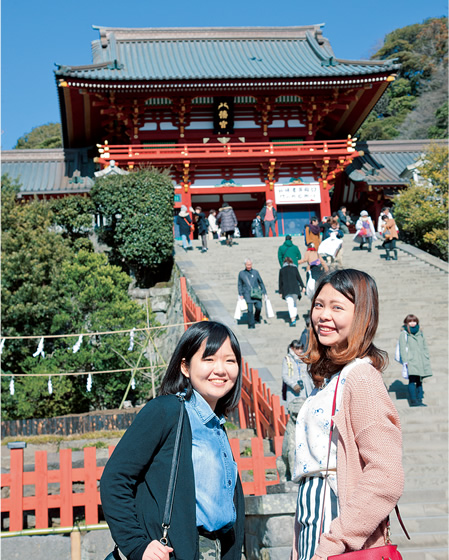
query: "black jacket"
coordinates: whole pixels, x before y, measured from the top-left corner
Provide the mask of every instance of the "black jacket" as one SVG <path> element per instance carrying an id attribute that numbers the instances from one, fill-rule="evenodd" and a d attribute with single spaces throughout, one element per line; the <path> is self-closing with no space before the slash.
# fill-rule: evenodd
<path id="1" fill-rule="evenodd" d="M 162 523 L 167 493 L 176 430 L 181 404 L 175 395 L 167 395 L 151 400 L 139 413 L 120 441 L 106 465 L 101 480 L 100 488 L 103 510 L 114 540 L 128 560 L 140 560 L 148 544 L 155 539 L 159 540 L 162 535 Z M 175 494 L 171 524 L 168 534 L 169 545 L 174 548 L 173 557 L 177 560 L 197 560 L 199 555 L 194 476 L 192 458 L 192 435 L 188 415 L 185 414 L 181 441 L 179 471 Z M 222 541 L 222 560 L 240 560 L 244 530 L 244 501 L 241 483 L 238 476 L 234 499 L 237 516 L 235 526 L 226 533 Z"/>
<path id="2" fill-rule="evenodd" d="M 191 226 L 192 222 L 190 216 L 188 215 L 184 217 L 177 215 L 176 217 L 176 221 L 179 227 L 180 234 L 183 235 L 189 236 L 191 231 L 190 224 Z"/>
<path id="3" fill-rule="evenodd" d="M 246 268 L 240 272 L 238 278 L 238 291 L 239 295 L 244 297 L 247 302 L 255 302 L 251 298 L 251 288 L 258 288 L 262 289 L 263 294 L 266 294 L 266 290 L 264 284 L 260 275 L 258 271 L 252 268 L 250 272 Z"/>
<path id="4" fill-rule="evenodd" d="M 198 233 L 199 235 L 203 235 L 208 233 L 208 227 L 209 225 L 205 215 L 203 212 L 199 212 L 201 213 L 194 213 L 197 218 L 196 224 L 197 224 Z"/>
<path id="5" fill-rule="evenodd" d="M 279 292 L 285 300 L 286 296 L 290 294 L 296 294 L 301 298 L 302 288 L 304 288 L 304 284 L 300 276 L 297 266 L 293 265 L 285 265 L 280 269 L 279 274 Z"/>

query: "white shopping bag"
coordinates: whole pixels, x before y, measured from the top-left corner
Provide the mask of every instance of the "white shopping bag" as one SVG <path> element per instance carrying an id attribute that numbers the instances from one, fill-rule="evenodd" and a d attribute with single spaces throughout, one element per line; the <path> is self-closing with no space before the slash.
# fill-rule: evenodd
<path id="1" fill-rule="evenodd" d="M 239 298 L 236 305 L 234 315 L 234 319 L 236 320 L 240 320 L 241 318 L 242 313 L 241 310 L 240 298 Z"/>
<path id="2" fill-rule="evenodd" d="M 244 313 L 248 311 L 248 308 L 246 300 L 242 298 L 240 298 L 239 301 L 240 306 L 240 310 L 243 314 Z"/>
<path id="3" fill-rule="evenodd" d="M 268 318 L 272 318 L 274 317 L 274 313 L 271 302 L 270 301 L 267 297 L 265 300 L 266 313 L 267 317 Z"/>
<path id="4" fill-rule="evenodd" d="M 308 280 L 307 279 L 306 288 L 306 295 L 311 299 L 312 299 L 315 292 L 316 281 L 312 278 L 311 274 Z"/>

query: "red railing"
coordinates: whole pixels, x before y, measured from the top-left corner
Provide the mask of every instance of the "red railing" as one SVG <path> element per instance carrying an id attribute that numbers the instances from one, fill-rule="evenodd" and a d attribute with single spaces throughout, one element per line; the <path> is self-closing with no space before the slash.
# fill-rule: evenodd
<path id="1" fill-rule="evenodd" d="M 319 157 L 325 157 L 333 159 L 348 156 L 352 158 L 358 155 L 354 148 L 355 142 L 350 138 L 343 140 L 315 141 L 290 141 L 275 143 L 268 142 L 213 144 L 182 144 L 168 145 L 164 144 L 140 145 L 99 145 L 99 152 L 98 163 L 108 164 L 110 160 L 127 164 L 148 161 L 154 163 L 180 162 L 186 160 L 198 163 L 203 160 L 222 158 L 233 160 L 259 160 L 269 158 L 280 158 L 286 161 L 315 161 Z"/>
<path id="2" fill-rule="evenodd" d="M 49 527 L 54 517 L 59 517 L 59 527 L 73 527 L 74 523 L 75 508 L 83 508 L 84 512 L 76 511 L 77 517 L 83 517 L 85 525 L 97 525 L 100 519 L 99 505 L 101 505 L 99 487 L 99 483 L 104 467 L 97 466 L 96 447 L 84 448 L 84 467 L 72 467 L 72 450 L 64 449 L 59 452 L 59 469 L 48 469 L 47 451 L 36 451 L 34 458 L 34 471 L 24 472 L 24 449 L 10 449 L 10 473 L 1 475 L 2 496 L 6 493 L 3 488 L 9 488 L 9 495 L 1 500 L 2 523 L 5 524 L 4 517 L 9 517 L 9 531 L 20 531 L 24 529 L 25 521 L 25 511 L 28 515 L 35 514 L 35 529 L 45 529 Z M 275 455 L 265 456 L 263 447 L 264 441 L 260 438 L 251 438 L 251 457 L 240 456 L 240 439 L 229 439 L 243 484 L 244 495 L 266 495 L 266 487 L 278 483 L 279 479 L 276 469 L 276 457 L 282 454 L 282 438 L 278 437 L 273 439 Z M 60 485 L 58 493 L 49 494 L 48 484 Z M 25 487 L 34 487 L 34 495 L 25 495 Z M 267 481 L 267 469 L 271 479 Z M 77 491 L 72 487 L 77 483 Z M 115 448 L 111 446 L 108 454 Z"/>

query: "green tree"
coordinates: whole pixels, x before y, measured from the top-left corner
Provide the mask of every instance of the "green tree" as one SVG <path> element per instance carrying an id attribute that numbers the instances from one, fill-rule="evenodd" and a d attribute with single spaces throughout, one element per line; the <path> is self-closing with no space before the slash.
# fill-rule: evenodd
<path id="1" fill-rule="evenodd" d="M 410 186 L 396 197 L 394 205 L 394 213 L 396 221 L 402 233 L 404 240 L 418 247 L 447 261 L 448 257 L 448 179 L 449 175 L 448 156 L 448 147 L 430 146 L 423 159 L 422 164 L 419 168 L 420 178 L 418 182 L 412 181 Z"/>
<path id="2" fill-rule="evenodd" d="M 62 144 L 61 125 L 58 123 L 49 123 L 47 124 L 35 127 L 28 133 L 27 133 L 18 139 L 14 149 L 40 149 L 61 148 Z"/>
<path id="3" fill-rule="evenodd" d="M 383 46 L 371 57 L 375 59 L 393 59 L 401 65 L 397 78 L 389 87 L 359 130 L 357 136 L 364 140 L 403 138 L 419 138 L 442 137 L 437 134 L 447 134 L 447 125 L 438 120 L 438 109 L 444 110 L 444 104 L 447 99 L 447 44 L 448 30 L 446 17 L 428 19 L 421 23 L 394 30 L 385 37 Z"/>
<path id="4" fill-rule="evenodd" d="M 99 238 L 111 248 L 110 258 L 112 263 L 124 265 L 136 279 L 138 286 L 148 286 L 165 276 L 169 276 L 172 265 L 173 243 L 173 211 L 174 189 L 169 174 L 152 168 L 135 171 L 125 176 L 107 176 L 97 180 L 91 192 L 91 196 L 96 206 L 97 212 L 105 218 L 108 225 L 100 228 L 98 232 Z"/>
<path id="5" fill-rule="evenodd" d="M 62 235 L 76 245 L 80 245 L 79 240 L 86 239 L 93 230 L 93 216 L 95 212 L 95 206 L 90 197 L 79 195 L 72 195 L 61 198 L 56 198 L 49 201 L 54 219 L 54 225 L 59 226 L 62 230 Z"/>
<path id="6" fill-rule="evenodd" d="M 128 297 L 127 289 L 131 279 L 118 267 L 109 265 L 106 256 L 84 249 L 75 251 L 68 240 L 54 230 L 54 217 L 50 204 L 44 201 L 19 202 L 16 198 L 20 185 L 2 176 L 2 336 L 31 336 L 105 332 L 144 327 L 146 323 L 146 311 Z M 2 355 L 2 374 L 40 374 L 40 377 L 26 376 L 15 377 L 15 395 L 8 394 L 9 377 L 2 377 L 2 418 L 9 419 L 52 416 L 85 411 L 96 408 L 118 408 L 130 379 L 131 372 L 108 374 L 94 374 L 91 392 L 86 390 L 86 375 L 52 377 L 53 394 L 48 393 L 48 378 L 45 374 L 67 372 L 84 372 L 125 369 L 135 366 L 140 359 L 140 366 L 147 366 L 145 335 L 136 333 L 134 350 L 129 350 L 129 333 L 118 334 L 85 336 L 77 354 L 72 351 L 76 338 L 46 338 L 44 348 L 45 356 L 33 357 L 39 339 L 23 339 L 7 340 Z M 137 373 L 137 385 L 127 398 L 137 402 L 147 398 L 151 384 L 147 377 Z M 153 315 L 149 313 L 150 324 L 154 324 Z"/>

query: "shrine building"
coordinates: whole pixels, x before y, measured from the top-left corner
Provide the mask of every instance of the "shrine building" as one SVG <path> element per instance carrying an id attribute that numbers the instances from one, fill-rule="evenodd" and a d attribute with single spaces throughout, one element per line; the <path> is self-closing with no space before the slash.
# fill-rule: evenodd
<path id="1" fill-rule="evenodd" d="M 398 66 L 390 61 L 343 60 L 336 57 L 322 30 L 323 24 L 296 27 L 188 28 L 118 28 L 96 27 L 100 38 L 92 42 L 92 64 L 77 66 L 58 65 L 55 74 L 59 98 L 64 148 L 57 154 L 65 163 L 79 161 L 76 171 L 65 178 L 65 186 L 43 189 L 43 194 L 53 196 L 89 191 L 94 177 L 93 169 L 109 172 L 126 171 L 149 165 L 170 170 L 175 190 L 175 207 L 201 205 L 206 212 L 227 202 L 235 209 L 242 235 L 250 235 L 250 223 L 268 199 L 272 199 L 278 212 L 278 234 L 300 234 L 312 214 L 321 217 L 337 209 L 330 196 L 337 186 L 339 204 L 344 202 L 348 175 L 345 171 L 357 169 L 357 160 L 365 154 L 356 143 L 354 135 L 395 76 Z M 42 167 L 46 156 L 35 154 Z M 357 192 L 352 203 L 357 206 Z M 383 195 L 377 202 L 383 204 Z"/>

